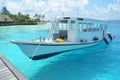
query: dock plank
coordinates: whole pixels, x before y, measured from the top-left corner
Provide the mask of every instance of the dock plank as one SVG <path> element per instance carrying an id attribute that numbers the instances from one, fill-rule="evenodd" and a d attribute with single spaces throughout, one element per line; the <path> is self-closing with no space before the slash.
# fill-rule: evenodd
<path id="1" fill-rule="evenodd" d="M 27 78 L 14 67 L 1 53 L 0 55 L 0 80 L 27 80 Z"/>

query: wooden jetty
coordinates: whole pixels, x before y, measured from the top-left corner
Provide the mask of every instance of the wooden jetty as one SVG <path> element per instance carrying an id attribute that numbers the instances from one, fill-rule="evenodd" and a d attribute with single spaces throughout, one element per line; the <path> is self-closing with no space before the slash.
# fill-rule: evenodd
<path id="1" fill-rule="evenodd" d="M 18 69 L 14 67 L 1 53 L 0 56 L 0 80 L 27 80 L 27 78 L 21 73 L 17 70 Z"/>

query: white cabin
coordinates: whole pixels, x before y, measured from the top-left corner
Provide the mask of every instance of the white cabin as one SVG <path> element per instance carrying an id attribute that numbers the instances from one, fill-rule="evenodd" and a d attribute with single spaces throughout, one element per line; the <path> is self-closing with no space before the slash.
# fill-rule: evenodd
<path id="1" fill-rule="evenodd" d="M 64 18 L 59 18 L 56 20 L 57 21 L 53 23 L 52 30 L 51 29 L 52 33 L 53 40 L 54 40 L 58 38 L 60 38 L 66 41 L 75 42 L 89 42 L 94 41 L 95 38 L 99 40 L 104 39 L 102 38 L 106 35 L 104 34 L 107 28 L 107 26 L 105 22 L 106 21 L 92 19 L 84 18 L 76 18 L 66 17 L 62 17 Z"/>

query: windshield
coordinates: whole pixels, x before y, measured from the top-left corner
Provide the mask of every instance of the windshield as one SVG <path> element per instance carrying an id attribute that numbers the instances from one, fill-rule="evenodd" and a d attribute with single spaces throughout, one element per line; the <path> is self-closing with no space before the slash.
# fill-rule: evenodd
<path id="1" fill-rule="evenodd" d="M 67 30 L 68 22 L 67 20 L 61 20 L 58 24 L 59 26 L 59 30 Z"/>

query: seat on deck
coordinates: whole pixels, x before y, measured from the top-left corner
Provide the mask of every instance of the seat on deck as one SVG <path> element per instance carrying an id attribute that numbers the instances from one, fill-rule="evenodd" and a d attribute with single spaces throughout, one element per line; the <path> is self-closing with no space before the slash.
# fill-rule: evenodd
<path id="1" fill-rule="evenodd" d="M 67 39 L 67 30 L 59 30 L 59 38 L 63 39 Z"/>

